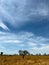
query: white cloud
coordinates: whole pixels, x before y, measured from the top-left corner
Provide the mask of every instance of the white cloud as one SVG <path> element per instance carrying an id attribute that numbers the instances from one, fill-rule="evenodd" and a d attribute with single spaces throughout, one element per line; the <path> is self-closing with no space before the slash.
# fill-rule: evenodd
<path id="1" fill-rule="evenodd" d="M 4 39 L 3 42 L 6 43 L 14 43 L 18 44 L 22 42 L 23 41 L 17 40 L 12 40 L 14 39 L 9 40 L 11 39 L 7 40 L 9 39 Z"/>
<path id="2" fill-rule="evenodd" d="M 40 1 L 42 2 L 37 1 L 39 2 L 32 0 L 29 1 L 27 0 L 28 1 L 24 0 L 19 1 L 21 0 L 1 0 L 0 3 L 0 18 L 4 20 L 6 20 L 6 23 L 8 20 L 8 22 L 14 26 L 17 26 L 22 25 L 27 21 L 32 20 L 34 23 L 34 20 L 42 20 L 44 18 L 49 19 L 48 17 L 49 15 L 49 9 L 48 4 L 44 1 L 45 2 Z M 23 24 L 21 24 L 22 21 Z M 11 23 L 11 22 L 12 22 L 13 23 Z"/>
<path id="3" fill-rule="evenodd" d="M 41 37 L 42 36 L 39 37 L 31 33 L 28 32 L 22 32 L 22 33 L 13 34 L 13 33 L 5 33 L 5 32 L 0 33 L 0 45 L 1 47 L 4 47 L 4 50 L 5 50 L 5 48 L 8 50 L 8 48 L 6 48 L 6 45 L 8 45 L 9 44 L 9 47 L 11 47 L 12 46 L 12 49 L 15 49 L 16 50 L 15 46 L 18 47 L 19 50 L 21 48 L 21 49 L 26 49 L 29 50 L 31 52 L 31 51 L 34 51 L 32 53 L 40 53 L 41 52 L 41 53 L 45 53 L 46 52 L 48 53 L 48 47 L 49 47 L 49 39 L 48 38 Z M 1 36 L 1 34 L 3 33 L 3 36 Z M 12 45 L 15 45 L 15 46 L 12 46 Z M 9 48 L 9 51 L 11 48 Z M 2 48 L 1 48 L 2 49 Z"/>
<path id="4" fill-rule="evenodd" d="M 36 43 L 31 42 L 27 42 L 28 44 L 28 46 L 32 46 L 33 47 L 37 45 Z"/>
<path id="5" fill-rule="evenodd" d="M 0 33 L 0 42 L 3 43 L 18 43 L 16 44 L 21 43 L 22 43 L 22 41 L 18 39 L 17 40 L 17 35 L 13 34 L 13 33 L 1 32 Z"/>

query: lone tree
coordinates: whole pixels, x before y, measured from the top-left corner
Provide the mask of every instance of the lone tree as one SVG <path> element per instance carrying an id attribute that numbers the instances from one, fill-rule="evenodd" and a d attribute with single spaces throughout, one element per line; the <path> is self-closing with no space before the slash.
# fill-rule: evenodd
<path id="1" fill-rule="evenodd" d="M 25 55 L 30 55 L 30 53 L 26 50 L 22 51 L 24 50 L 19 50 L 19 56 L 20 54 L 23 58 L 24 60 Z"/>
<path id="2" fill-rule="evenodd" d="M 1 52 L 1 55 L 3 55 L 3 52 Z"/>

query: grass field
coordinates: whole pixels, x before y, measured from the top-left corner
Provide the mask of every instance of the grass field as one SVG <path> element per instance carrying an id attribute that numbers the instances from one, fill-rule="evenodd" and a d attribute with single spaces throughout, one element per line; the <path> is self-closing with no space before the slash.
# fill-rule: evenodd
<path id="1" fill-rule="evenodd" d="M 49 56 L 25 56 L 25 57 L 23 60 L 22 56 L 15 56 L 17 55 L 10 56 L 2 55 L 4 56 L 0 56 L 0 65 L 49 65 Z"/>

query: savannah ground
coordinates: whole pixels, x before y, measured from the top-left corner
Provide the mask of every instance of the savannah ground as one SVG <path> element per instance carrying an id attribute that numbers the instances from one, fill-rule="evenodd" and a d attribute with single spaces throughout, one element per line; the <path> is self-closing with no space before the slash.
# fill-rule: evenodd
<path id="1" fill-rule="evenodd" d="M 30 56 L 32 55 L 28 56 L 25 56 L 24 60 L 22 57 L 23 56 L 13 55 L 11 56 L 5 55 L 1 56 L 0 57 L 0 65 L 49 65 L 49 56 Z"/>

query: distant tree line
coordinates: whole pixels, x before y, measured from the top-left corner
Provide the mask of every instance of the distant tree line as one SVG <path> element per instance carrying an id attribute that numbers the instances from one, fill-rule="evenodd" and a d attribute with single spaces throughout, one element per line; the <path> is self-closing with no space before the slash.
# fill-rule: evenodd
<path id="1" fill-rule="evenodd" d="M 19 50 L 19 55 L 21 55 L 24 59 L 25 55 L 30 55 L 34 56 L 34 54 L 30 54 L 27 50 Z M 49 56 L 49 54 L 43 53 L 45 54 L 38 53 L 40 54 L 35 54 L 35 56 Z"/>
<path id="2" fill-rule="evenodd" d="M 22 56 L 23 59 L 26 55 L 30 55 L 34 56 L 34 54 L 31 54 L 26 50 L 19 50 L 18 52 L 20 56 Z M 35 54 L 37 56 L 43 56 L 41 55 L 45 56 L 49 56 L 49 54 L 43 53 L 45 54 L 38 53 L 40 54 Z M 0 55 L 7 55 L 2 53 L 4 52 L 0 52 Z M 17 54 L 12 54 L 15 55 L 19 55 Z M 10 54 L 10 56 L 11 56 L 11 55 Z"/>
<path id="3" fill-rule="evenodd" d="M 29 54 L 33 56 L 35 55 L 36 56 L 43 56 L 41 55 L 45 56 L 49 56 L 49 54 L 43 53 L 45 54 L 38 53 L 36 54 Z"/>

